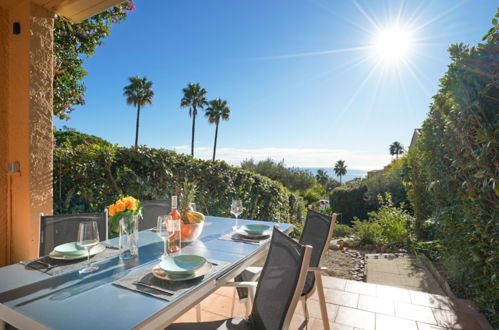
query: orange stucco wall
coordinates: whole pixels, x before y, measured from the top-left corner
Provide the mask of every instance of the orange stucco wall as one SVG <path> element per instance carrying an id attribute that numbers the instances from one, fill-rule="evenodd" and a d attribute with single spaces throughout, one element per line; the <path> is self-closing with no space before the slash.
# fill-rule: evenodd
<path id="1" fill-rule="evenodd" d="M 53 14 L 27 0 L 19 1 L 18 5 L 8 10 L 8 29 L 1 29 L 2 41 L 7 36 L 6 49 L 7 57 L 5 69 L 0 72 L 3 82 L 0 86 L 2 113 L 0 120 L 0 128 L 5 128 L 6 134 L 1 133 L 0 147 L 2 174 L 0 178 L 0 210 L 4 204 L 7 210 L 5 219 L 0 214 L 0 221 L 2 221 L 0 238 L 6 238 L 5 243 L 0 245 L 0 263 L 2 263 L 1 256 L 6 256 L 6 262 L 11 263 L 36 257 L 38 248 L 39 222 L 39 213 L 52 214 L 52 126 Z M 20 162 L 20 173 L 5 173 L 8 162 Z M 21 22 L 21 32 L 18 36 L 12 33 L 12 22 Z"/>
<path id="2" fill-rule="evenodd" d="M 8 35 L 2 32 L 8 30 L 8 12 L 0 7 L 0 92 L 0 163 L 2 167 L 0 170 L 0 210 L 4 210 L 0 212 L 0 265 L 5 265 L 7 262 L 7 239 L 8 199 L 7 191 L 8 193 L 8 176 L 6 169 L 8 149 L 7 136 L 7 108 L 8 84 Z"/>

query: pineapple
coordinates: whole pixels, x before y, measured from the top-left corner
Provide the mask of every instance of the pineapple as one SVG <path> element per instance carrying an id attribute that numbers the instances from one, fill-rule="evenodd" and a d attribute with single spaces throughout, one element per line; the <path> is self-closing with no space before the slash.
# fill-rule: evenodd
<path id="1" fill-rule="evenodd" d="M 196 183 L 191 183 L 185 180 L 181 188 L 176 188 L 179 201 L 178 209 L 181 216 L 181 220 L 186 224 L 190 223 L 188 216 L 188 212 L 194 211 L 193 210 L 191 205 L 196 198 L 197 188 Z"/>

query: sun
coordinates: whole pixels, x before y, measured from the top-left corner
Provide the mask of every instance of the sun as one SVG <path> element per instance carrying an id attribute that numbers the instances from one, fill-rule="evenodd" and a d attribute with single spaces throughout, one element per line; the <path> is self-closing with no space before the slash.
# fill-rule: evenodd
<path id="1" fill-rule="evenodd" d="M 380 29 L 375 36 L 373 47 L 378 58 L 380 60 L 384 62 L 398 62 L 406 59 L 409 54 L 412 45 L 411 34 L 407 29 L 396 26 Z"/>

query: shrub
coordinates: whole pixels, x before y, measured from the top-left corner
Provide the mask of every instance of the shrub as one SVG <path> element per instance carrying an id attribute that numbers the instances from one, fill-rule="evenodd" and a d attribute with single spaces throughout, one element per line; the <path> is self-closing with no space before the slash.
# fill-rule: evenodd
<path id="1" fill-rule="evenodd" d="M 174 192 L 174 187 L 185 180 L 196 183 L 198 190 L 196 201 L 197 208 L 206 215 L 229 216 L 231 199 L 236 197 L 242 199 L 245 205 L 244 217 L 250 219 L 259 219 L 278 222 L 301 221 L 303 206 L 297 198 L 290 198 L 290 192 L 279 183 L 267 178 L 229 165 L 220 161 L 214 162 L 201 160 L 167 150 L 142 147 L 134 147 L 128 148 L 96 144 L 82 144 L 73 146 L 68 142 L 64 145 L 54 149 L 54 212 L 60 213 L 99 212 L 110 204 L 121 194 L 131 195 L 141 200 L 156 199 L 168 199 Z"/>
<path id="2" fill-rule="evenodd" d="M 398 206 L 407 201 L 406 192 L 402 183 L 403 165 L 406 161 L 406 157 L 402 157 L 392 161 L 387 170 L 383 173 L 371 177 L 365 180 L 367 188 L 365 195 L 365 200 L 370 209 L 375 210 L 380 207 L 379 200 L 377 197 L 380 194 L 390 193 L 393 203 Z"/>
<path id="3" fill-rule="evenodd" d="M 350 224 L 353 218 L 356 217 L 364 219 L 367 217 L 367 212 L 370 210 L 366 204 L 364 198 L 364 196 L 367 190 L 367 187 L 362 180 L 351 184 L 340 187 L 334 189 L 330 197 L 330 204 L 333 212 L 339 213 L 339 222 L 343 224 Z"/>
<path id="4" fill-rule="evenodd" d="M 380 225 L 376 222 L 372 221 L 362 221 L 357 218 L 353 219 L 353 234 L 354 238 L 353 241 L 354 245 L 358 245 L 362 246 L 369 245 L 375 245 L 381 242 L 382 233 L 382 229 Z"/>
<path id="5" fill-rule="evenodd" d="M 285 161 L 277 162 L 269 158 L 262 161 L 256 162 L 252 159 L 241 161 L 241 168 L 270 178 L 280 182 L 291 191 L 304 191 L 315 186 L 317 182 L 314 176 L 309 171 L 293 168 L 287 168 L 283 162 Z"/>
<path id="6" fill-rule="evenodd" d="M 497 291 L 498 283 L 499 247 L 499 233 L 497 229 L 499 216 L 499 195 L 498 172 L 499 147 L 498 134 L 499 84 L 497 83 L 499 43 L 499 23 L 495 17 L 492 27 L 484 38 L 485 42 L 473 48 L 462 44 L 452 45 L 449 49 L 451 60 L 446 73 L 440 81 L 440 89 L 433 99 L 427 119 L 424 121 L 415 156 L 420 166 L 424 166 L 424 176 L 412 175 L 411 180 L 414 189 L 411 199 L 414 210 L 420 210 L 422 218 L 427 214 L 433 216 L 439 229 L 436 234 L 442 245 L 440 258 L 451 284 L 466 296 L 470 298 L 492 319 L 492 323 L 499 327 L 498 298 Z"/>
<path id="7" fill-rule="evenodd" d="M 394 206 L 390 193 L 385 193 L 384 199 L 381 195 L 378 195 L 378 202 L 381 206 L 378 211 L 369 212 L 370 221 L 378 223 L 381 229 L 381 242 L 397 247 L 411 248 L 414 242 L 414 239 L 409 227 L 413 224 L 414 220 L 408 213 L 401 208 Z"/>
<path id="8" fill-rule="evenodd" d="M 337 238 L 344 237 L 348 237 L 352 235 L 353 234 L 353 230 L 351 226 L 340 224 L 336 224 L 334 229 L 333 236 L 333 237 Z"/>

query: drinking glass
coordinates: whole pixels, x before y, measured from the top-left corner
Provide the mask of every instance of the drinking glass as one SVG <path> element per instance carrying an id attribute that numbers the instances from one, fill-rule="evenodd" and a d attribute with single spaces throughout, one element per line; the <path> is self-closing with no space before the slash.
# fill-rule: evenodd
<path id="1" fill-rule="evenodd" d="M 169 238 L 173 236 L 174 233 L 173 226 L 169 225 L 169 223 L 172 218 L 172 216 L 168 215 L 162 215 L 158 217 L 156 232 L 157 234 L 164 242 L 164 251 L 161 257 L 161 258 L 165 258 L 168 257 L 167 246 L 167 242 Z"/>
<path id="2" fill-rule="evenodd" d="M 79 270 L 79 273 L 84 273 L 82 274 L 93 272 L 99 269 L 99 267 L 90 263 L 90 249 L 95 246 L 99 243 L 99 236 L 98 229 L 96 221 L 90 221 L 86 222 L 79 223 L 78 237 L 78 241 L 77 243 L 80 247 L 84 247 L 87 251 L 87 259 L 88 263 L 85 267 Z"/>
<path id="3" fill-rule="evenodd" d="M 231 208 L 230 212 L 236 217 L 235 226 L 233 226 L 233 228 L 234 230 L 238 230 L 239 226 L 238 225 L 238 217 L 243 211 L 242 202 L 241 200 L 233 199 L 231 204 Z"/>

